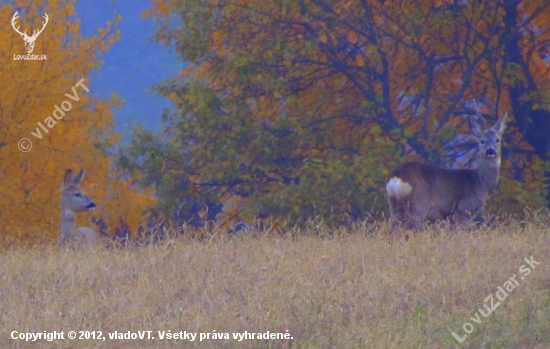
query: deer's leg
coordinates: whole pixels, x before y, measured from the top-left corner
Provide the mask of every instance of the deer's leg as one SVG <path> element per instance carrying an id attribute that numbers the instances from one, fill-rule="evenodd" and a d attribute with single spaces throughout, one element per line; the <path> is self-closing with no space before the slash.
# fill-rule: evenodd
<path id="1" fill-rule="evenodd" d="M 452 214 L 452 219 L 456 226 L 466 224 L 470 222 L 471 222 L 472 215 L 469 211 L 465 210 L 457 210 Z"/>
<path id="2" fill-rule="evenodd" d="M 406 205 L 405 200 L 401 200 L 397 198 L 389 197 L 390 215 L 390 219 L 391 223 L 390 232 L 393 235 L 396 231 L 406 219 L 405 211 Z"/>
<path id="3" fill-rule="evenodd" d="M 414 196 L 408 203 L 409 207 L 408 208 L 407 227 L 410 229 L 418 230 L 420 225 L 425 221 L 430 209 L 430 203 L 426 200 L 415 199 Z"/>

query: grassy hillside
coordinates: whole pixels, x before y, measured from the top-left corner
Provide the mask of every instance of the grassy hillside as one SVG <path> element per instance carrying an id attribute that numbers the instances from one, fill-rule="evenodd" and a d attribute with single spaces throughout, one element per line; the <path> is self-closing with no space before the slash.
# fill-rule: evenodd
<path id="1" fill-rule="evenodd" d="M 355 229 L 333 231 L 321 227 L 320 232 L 292 232 L 283 237 L 253 233 L 231 237 L 219 233 L 202 241 L 180 238 L 145 247 L 113 250 L 103 248 L 83 249 L 60 248 L 52 245 L 11 248 L 0 253 L 0 348 L 7 348 L 191 348 L 195 347 L 238 348 L 550 348 L 550 217 L 534 216 L 528 223 L 511 221 L 486 229 L 448 232 L 443 226 L 434 226 L 408 239 L 387 236 L 385 226 L 362 226 Z M 34 343 L 10 339 L 11 331 L 26 332 L 63 331 L 66 339 L 69 330 L 102 331 L 102 339 L 41 341 Z M 517 285 L 491 314 L 485 317 L 477 313 L 489 295 L 496 293 L 515 273 Z M 184 340 L 160 340 L 158 331 L 228 334 L 231 339 Z M 293 339 L 233 339 L 233 333 L 287 332 Z M 150 330 L 154 340 L 109 340 L 109 334 Z M 466 321 L 474 331 L 459 345 L 451 333 L 464 338 Z M 539 263 L 525 276 L 525 256 Z M 481 324 L 469 319 L 477 315 Z"/>

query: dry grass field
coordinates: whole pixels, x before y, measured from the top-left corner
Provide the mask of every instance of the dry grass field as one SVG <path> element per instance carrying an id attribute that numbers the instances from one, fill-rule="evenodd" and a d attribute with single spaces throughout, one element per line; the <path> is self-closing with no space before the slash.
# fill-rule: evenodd
<path id="1" fill-rule="evenodd" d="M 159 244 L 121 249 L 94 248 L 78 249 L 44 244 L 28 247 L 10 247 L 0 253 L 0 348 L 423 348 L 550 348 L 550 216 L 534 215 L 525 222 L 510 220 L 490 228 L 450 231 L 443 225 L 434 225 L 408 239 L 388 236 L 386 225 L 363 225 L 350 230 L 321 227 L 316 231 L 291 231 L 284 237 L 254 232 L 233 237 L 218 233 L 201 240 L 169 239 Z M 10 339 L 13 333 L 64 331 L 65 340 L 27 342 L 23 339 Z M 232 334 L 253 333 L 284 333 L 288 330 L 291 339 L 234 339 Z M 148 330 L 154 339 L 109 339 L 115 331 L 122 334 Z M 160 331 L 197 333 L 196 339 L 160 339 Z M 512 278 L 517 284 L 499 304 L 495 294 Z M 478 315 L 486 301 L 490 295 L 494 296 L 494 311 L 486 317 Z M 531 257 L 539 263 L 526 276 L 524 257 Z M 67 339 L 68 331 L 76 331 L 77 336 L 95 336 L 101 339 Z M 460 345 L 450 332 L 462 338 L 473 328 Z M 199 340 L 200 333 L 210 333 L 210 339 Z"/>

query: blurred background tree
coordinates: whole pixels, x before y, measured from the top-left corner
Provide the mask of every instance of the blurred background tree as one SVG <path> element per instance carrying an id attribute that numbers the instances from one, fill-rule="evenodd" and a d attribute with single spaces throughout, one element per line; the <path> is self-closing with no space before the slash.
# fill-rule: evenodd
<path id="1" fill-rule="evenodd" d="M 449 167 L 470 166 L 477 149 L 469 136 L 468 117 L 477 113 L 475 100 L 488 124 L 507 111 L 514 117 L 505 135 L 501 186 L 490 202 L 503 213 L 548 205 L 550 177 L 549 61 L 550 1 L 492 0 L 488 1 L 376 0 L 211 0 L 156 0 L 147 14 L 162 20 L 156 39 L 177 51 L 188 65 L 179 75 L 157 87 L 158 91 L 175 103 L 174 110 L 164 112 L 165 130 L 158 134 L 136 127 L 131 143 L 120 153 L 119 168 L 138 176 L 143 188 L 155 188 L 159 199 L 156 213 L 180 221 L 222 218 L 226 223 L 233 219 L 267 215 L 288 217 L 294 220 L 316 217 L 330 218 L 338 222 L 361 219 L 387 209 L 384 186 L 389 171 L 399 162 L 415 159 Z"/>

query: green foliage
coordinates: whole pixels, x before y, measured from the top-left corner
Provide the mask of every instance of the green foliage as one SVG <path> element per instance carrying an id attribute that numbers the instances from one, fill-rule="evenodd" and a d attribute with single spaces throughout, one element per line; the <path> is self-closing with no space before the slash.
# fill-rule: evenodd
<path id="1" fill-rule="evenodd" d="M 375 185 L 384 181 L 388 171 L 377 163 L 382 158 L 390 158 L 398 147 L 386 144 L 381 129 L 375 125 L 370 131 L 371 137 L 364 138 L 358 146 L 360 151 L 333 148 L 319 149 L 311 147 L 311 143 L 327 137 L 334 124 L 319 125 L 314 132 L 307 132 L 302 120 L 280 117 L 270 122 L 255 122 L 248 107 L 218 97 L 203 84 L 192 80 L 177 85 L 166 82 L 158 91 L 168 96 L 174 93 L 183 99 L 175 113 L 165 113 L 164 118 L 168 125 L 162 134 L 156 135 L 136 127 L 130 145 L 120 154 L 119 167 L 142 174 L 142 186 L 156 186 L 159 199 L 159 211 L 173 219 L 200 222 L 199 215 L 207 207 L 208 218 L 214 219 L 219 210 L 215 203 L 232 203 L 235 213 L 250 218 L 257 215 L 285 216 L 295 219 L 321 216 L 335 218 L 341 221 L 348 218 L 361 219 L 368 215 L 370 209 L 385 206 L 382 189 Z M 245 199 L 242 204 L 236 204 L 236 199 Z"/>

